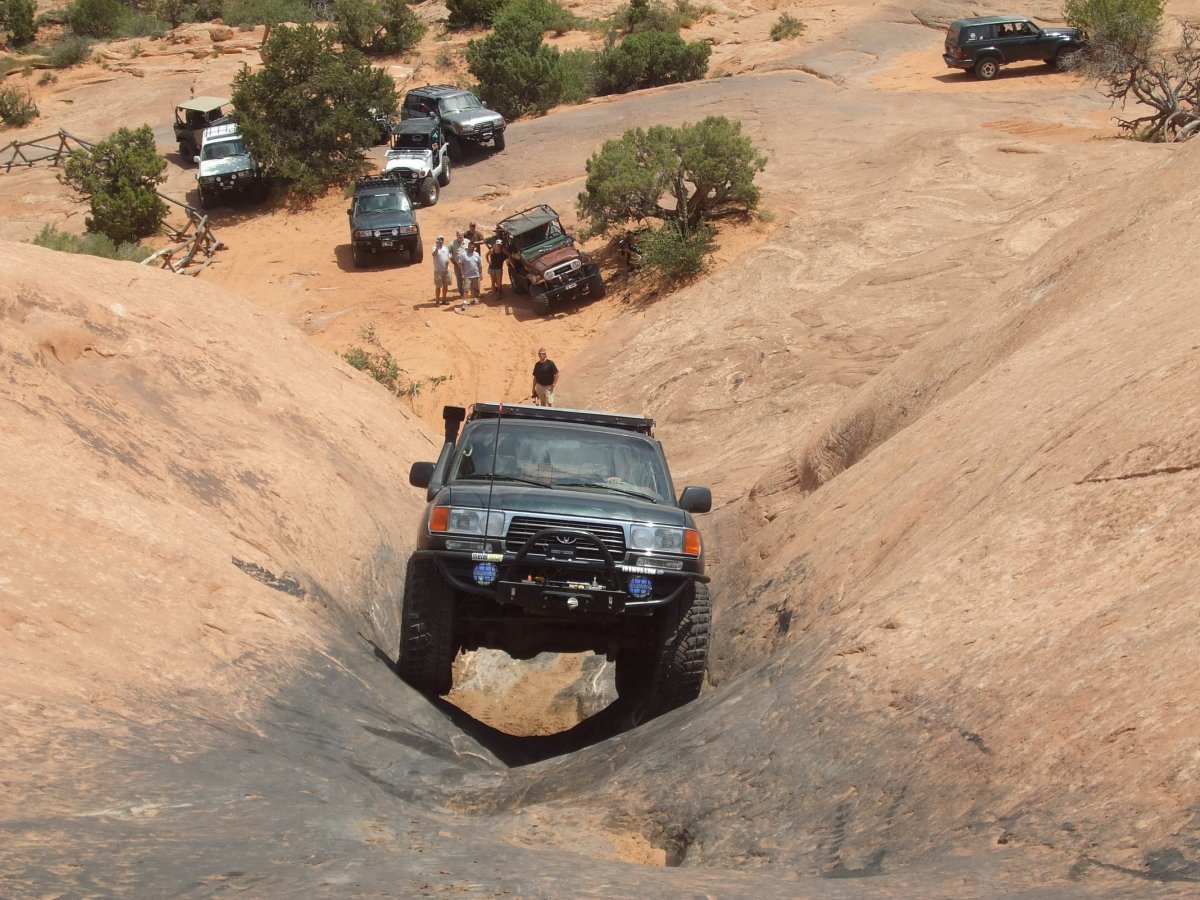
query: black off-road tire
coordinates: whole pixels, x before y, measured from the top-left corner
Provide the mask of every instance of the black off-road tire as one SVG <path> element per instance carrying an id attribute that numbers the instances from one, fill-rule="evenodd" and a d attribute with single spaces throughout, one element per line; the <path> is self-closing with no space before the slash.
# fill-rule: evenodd
<path id="1" fill-rule="evenodd" d="M 448 153 L 442 171 L 437 180 L 442 187 L 448 186 L 451 182 L 451 171 L 452 165 Z"/>
<path id="2" fill-rule="evenodd" d="M 985 81 L 994 79 L 999 74 L 1000 66 L 999 61 L 993 57 L 986 57 L 976 63 L 973 70 L 976 77 Z"/>
<path id="3" fill-rule="evenodd" d="M 505 137 L 503 133 L 498 133 L 494 139 L 494 148 L 497 153 L 505 149 Z"/>
<path id="4" fill-rule="evenodd" d="M 200 206 L 204 209 L 210 209 L 214 204 L 214 199 L 212 193 L 200 187 L 199 192 L 199 200 Z"/>
<path id="5" fill-rule="evenodd" d="M 417 242 L 411 246 L 409 250 L 409 258 L 411 263 L 416 264 L 423 262 L 423 242 L 419 236 Z"/>
<path id="6" fill-rule="evenodd" d="M 1082 53 L 1081 49 L 1077 47 L 1063 47 L 1056 54 L 1052 61 L 1048 61 L 1057 71 L 1070 71 L 1076 67 Z"/>
<path id="7" fill-rule="evenodd" d="M 702 583 L 693 583 L 670 609 L 663 610 L 659 624 L 660 643 L 652 681 L 645 702 L 645 717 L 651 718 L 664 714 L 697 698 L 702 688 L 710 638 L 711 600 L 707 586 Z"/>
<path id="8" fill-rule="evenodd" d="M 529 290 L 532 302 L 535 309 L 540 315 L 547 316 L 551 314 L 551 306 L 550 299 L 547 293 L 536 286 L 530 286 Z"/>
<path id="9" fill-rule="evenodd" d="M 425 693 L 443 695 L 450 691 L 453 679 L 452 666 L 457 650 L 454 634 L 455 608 L 455 591 L 439 574 L 432 560 L 409 559 L 400 617 L 401 637 L 397 665 L 398 674 L 413 687 Z"/>
<path id="10" fill-rule="evenodd" d="M 194 160 L 195 152 L 189 153 L 189 145 L 184 142 L 180 142 L 178 145 L 178 149 L 182 164 L 186 166 L 190 166 L 195 165 Z"/>
<path id="11" fill-rule="evenodd" d="M 459 139 L 452 137 L 447 137 L 448 156 L 452 163 L 460 163 L 463 158 L 463 149 Z"/>
<path id="12" fill-rule="evenodd" d="M 588 279 L 588 294 L 591 299 L 600 299 L 604 297 L 606 293 L 606 286 L 601 274 L 597 273 Z"/>
<path id="13" fill-rule="evenodd" d="M 529 284 L 527 279 L 523 273 L 515 269 L 510 262 L 508 265 L 509 279 L 514 290 L 517 294 L 524 295 L 529 293 Z"/>
<path id="14" fill-rule="evenodd" d="M 352 260 L 355 268 L 363 268 L 366 264 L 366 255 L 364 251 L 360 249 L 360 245 L 357 243 L 352 243 Z"/>
<path id="15" fill-rule="evenodd" d="M 437 181 L 433 176 L 429 176 L 423 181 L 419 194 L 421 206 L 430 206 L 437 204 L 439 197 L 439 190 Z"/>

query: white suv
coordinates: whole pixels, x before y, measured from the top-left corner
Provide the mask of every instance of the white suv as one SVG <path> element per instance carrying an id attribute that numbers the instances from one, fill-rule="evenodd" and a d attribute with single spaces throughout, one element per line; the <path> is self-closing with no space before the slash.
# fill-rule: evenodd
<path id="1" fill-rule="evenodd" d="M 247 150 L 236 123 L 226 123 L 205 128 L 199 155 L 194 158 L 199 167 L 197 176 L 201 206 L 208 209 L 221 197 L 232 193 L 260 196 L 264 187 L 260 169 Z"/>

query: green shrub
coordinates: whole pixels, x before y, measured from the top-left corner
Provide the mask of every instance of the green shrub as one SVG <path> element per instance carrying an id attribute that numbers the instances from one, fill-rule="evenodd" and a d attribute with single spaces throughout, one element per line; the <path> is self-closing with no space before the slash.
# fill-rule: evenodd
<path id="1" fill-rule="evenodd" d="M 49 26 L 64 26 L 68 23 L 69 15 L 69 7 L 57 7 L 38 14 L 35 23 L 38 28 Z"/>
<path id="2" fill-rule="evenodd" d="M 3 17 L 10 36 L 10 43 L 15 48 L 24 47 L 32 43 L 36 36 L 37 28 L 35 22 L 35 5 L 34 0 L 8 0 L 0 5 L 0 9 L 3 13 Z"/>
<path id="3" fill-rule="evenodd" d="M 448 16 L 447 23 L 449 27 L 457 29 L 470 27 L 476 25 L 491 26 L 505 4 L 506 0 L 447 0 Z"/>
<path id="4" fill-rule="evenodd" d="M 64 252 L 90 255 L 117 260 L 140 262 L 149 256 L 149 252 L 135 242 L 116 244 L 108 236 L 101 234 L 87 234 L 80 236 L 58 231 L 54 226 L 45 225 L 32 241 L 35 245 Z"/>
<path id="5" fill-rule="evenodd" d="M 86 61 L 90 56 L 92 45 L 91 40 L 83 36 L 69 33 L 65 33 L 50 47 L 47 57 L 47 64 L 54 68 L 66 68 Z"/>
<path id="6" fill-rule="evenodd" d="M 1163 0 L 1065 0 L 1064 15 L 1069 24 L 1083 29 L 1093 45 L 1112 47 L 1131 55 L 1150 50 L 1161 28 L 1163 13 Z"/>
<path id="7" fill-rule="evenodd" d="M 130 16 L 130 8 L 121 0 L 77 0 L 69 7 L 68 18 L 69 24 L 74 34 L 103 39 L 121 34 Z"/>
<path id="8" fill-rule="evenodd" d="M 46 86 L 57 82 L 57 75 L 50 71 L 43 71 L 37 82 L 39 86 Z"/>
<path id="9" fill-rule="evenodd" d="M 154 232 L 166 215 L 167 207 L 154 188 L 165 179 L 166 160 L 157 153 L 153 133 L 148 124 L 133 130 L 122 128 L 89 150 L 74 150 L 65 161 L 62 179 L 90 202 L 91 216 L 84 219 L 88 232 L 106 235 L 116 244 L 133 242 Z"/>
<path id="10" fill-rule="evenodd" d="M 646 231 L 638 237 L 637 245 L 642 257 L 643 267 L 651 269 L 658 273 L 667 285 L 689 280 L 703 273 L 713 250 L 715 231 L 705 222 L 688 234 L 674 221 L 667 221 L 659 228 Z"/>
<path id="11" fill-rule="evenodd" d="M 596 92 L 601 95 L 626 92 L 638 89 L 699 79 L 706 73 L 711 46 L 703 40 L 687 44 L 678 34 L 660 31 L 630 33 L 617 47 L 605 51 L 596 64 Z"/>
<path id="12" fill-rule="evenodd" d="M 336 0 L 337 34 L 343 44 L 372 56 L 395 55 L 411 50 L 425 34 L 426 26 L 404 0 Z"/>
<path id="13" fill-rule="evenodd" d="M 785 11 L 771 28 L 770 36 L 773 41 L 779 41 L 796 37 L 806 30 L 806 24 Z"/>
<path id="14" fill-rule="evenodd" d="M 631 0 L 627 5 L 618 10 L 613 20 L 618 30 L 628 33 L 647 31 L 656 31 L 677 32 L 682 25 L 679 15 L 660 0 Z"/>
<path id="15" fill-rule="evenodd" d="M 6 125 L 18 127 L 28 124 L 40 114 L 38 108 L 29 94 L 21 92 L 16 86 L 9 85 L 0 87 L 0 118 Z"/>
<path id="16" fill-rule="evenodd" d="M 226 0 L 222 8 L 221 17 L 225 23 L 232 26 L 292 23 L 308 23 L 314 19 L 308 5 L 301 0 Z"/>
<path id="17" fill-rule="evenodd" d="M 559 62 L 559 68 L 561 79 L 560 103 L 580 103 L 595 95 L 595 71 L 600 55 L 597 51 L 582 49 L 562 51 Z"/>

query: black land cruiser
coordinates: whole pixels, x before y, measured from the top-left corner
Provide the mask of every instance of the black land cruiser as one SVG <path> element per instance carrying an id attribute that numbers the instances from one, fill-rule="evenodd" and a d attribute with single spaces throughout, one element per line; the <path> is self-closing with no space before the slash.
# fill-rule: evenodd
<path id="1" fill-rule="evenodd" d="M 596 652 L 615 660 L 618 695 L 636 702 L 648 718 L 693 700 L 701 690 L 708 649 L 711 608 L 702 543 L 692 515 L 711 510 L 711 492 L 703 487 L 685 487 L 677 500 L 662 447 L 652 436 L 654 420 L 639 416 L 539 406 L 475 403 L 468 417 L 462 407 L 445 407 L 446 440 L 437 462 L 417 462 L 411 466 L 410 483 L 426 489 L 429 501 L 418 529 L 418 547 L 409 562 L 402 604 L 398 671 L 414 687 L 437 695 L 452 687 L 452 663 L 458 651 L 489 647 L 523 660 L 544 652 Z"/>
<path id="2" fill-rule="evenodd" d="M 1084 46 L 1085 40 L 1081 30 L 1074 28 L 1042 28 L 1025 16 L 1001 15 L 971 18 L 954 21 L 949 26 L 945 40 L 943 59 L 948 67 L 972 71 L 979 79 L 990 80 L 996 77 L 1001 65 L 1021 61 L 1039 60 L 1063 70 L 1069 68 Z"/>
<path id="3" fill-rule="evenodd" d="M 348 210 L 354 266 L 363 267 L 370 256 L 384 252 L 407 250 L 411 262 L 418 263 L 423 260 L 423 245 L 418 225 L 403 182 L 389 174 L 356 179 L 352 203 Z"/>
<path id="4" fill-rule="evenodd" d="M 586 295 L 597 300 L 605 295 L 605 284 L 597 266 L 586 253 L 576 248 L 573 237 L 565 232 L 558 215 L 552 207 L 545 204 L 522 211 L 503 220 L 497 225 L 496 238 L 500 240 L 505 253 L 511 283 L 517 293 L 528 293 L 539 311 L 548 314 L 554 301 Z"/>
<path id="5" fill-rule="evenodd" d="M 472 92 L 447 85 L 429 85 L 411 90 L 406 94 L 401 109 L 401 119 L 435 117 L 440 119 L 444 127 L 451 159 L 456 163 L 461 161 L 464 144 L 469 143 L 479 146 L 491 143 L 496 151 L 504 150 L 506 124 L 502 116 L 482 103 Z"/>

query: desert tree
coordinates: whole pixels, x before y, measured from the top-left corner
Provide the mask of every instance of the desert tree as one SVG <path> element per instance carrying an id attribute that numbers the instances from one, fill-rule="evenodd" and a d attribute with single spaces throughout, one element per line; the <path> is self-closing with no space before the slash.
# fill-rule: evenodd
<path id="1" fill-rule="evenodd" d="M 585 189 L 577 198 L 578 214 L 591 222 L 590 232 L 596 233 L 634 221 L 653 219 L 673 222 L 685 237 L 707 220 L 732 209 L 755 209 L 761 194 L 753 179 L 765 168 L 766 159 L 741 130 L 741 124 L 721 116 L 712 116 L 677 128 L 662 125 L 632 129 L 617 139 L 608 141 L 587 161 Z"/>
<path id="2" fill-rule="evenodd" d="M 338 46 L 335 35 L 304 23 L 296 27 L 281 26 L 275 29 L 264 47 L 264 66 L 256 72 L 245 66 L 233 78 L 232 98 L 247 147 L 266 172 L 298 200 L 319 195 L 327 186 L 344 182 L 366 169 L 365 149 L 373 146 L 378 130 L 369 110 L 395 111 L 397 102 L 394 81 L 384 71 L 372 67 L 360 52 Z"/>
<path id="3" fill-rule="evenodd" d="M 1141 47 L 1131 50 L 1126 46 L 1110 43 L 1092 46 L 1083 71 L 1096 79 L 1101 91 L 1123 109 L 1131 107 L 1141 114 L 1128 119 L 1117 116 L 1118 128 L 1138 140 L 1175 142 L 1192 138 L 1200 129 L 1200 34 L 1195 23 L 1182 22 L 1177 45 L 1155 48 Z"/>
<path id="4" fill-rule="evenodd" d="M 336 0 L 337 34 L 343 45 L 357 50 L 369 56 L 390 56 L 404 53 L 414 48 L 426 32 L 426 26 L 405 0 Z"/>
<path id="5" fill-rule="evenodd" d="M 91 215 L 85 218 L 85 227 L 90 232 L 105 235 L 116 244 L 130 243 L 154 233 L 167 213 L 167 206 L 156 191 L 156 186 L 165 180 L 166 161 L 157 151 L 152 130 L 148 124 L 135 129 L 121 128 L 89 150 L 74 150 L 65 161 L 61 178 L 90 203 Z"/>

